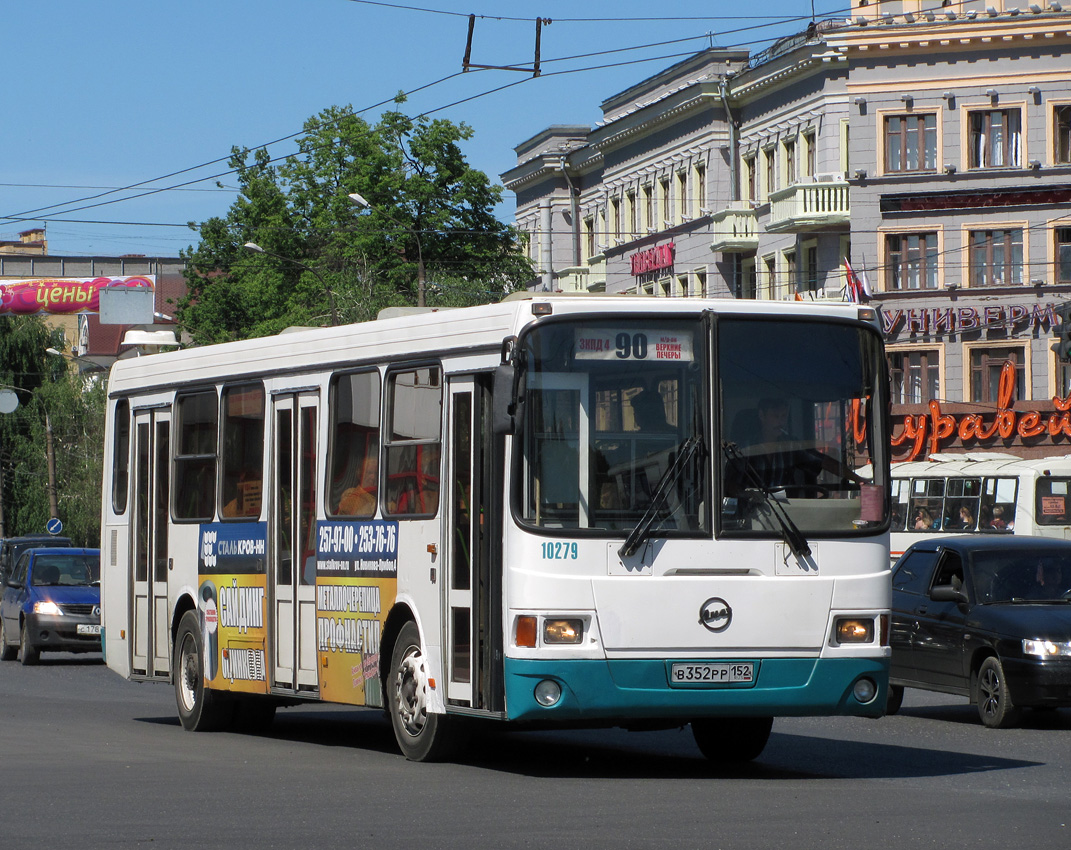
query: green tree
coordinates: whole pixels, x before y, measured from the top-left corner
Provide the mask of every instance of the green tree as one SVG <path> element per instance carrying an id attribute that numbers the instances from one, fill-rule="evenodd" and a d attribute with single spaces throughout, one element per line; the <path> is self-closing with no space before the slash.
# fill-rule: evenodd
<path id="1" fill-rule="evenodd" d="M 65 524 L 65 534 L 82 545 L 99 546 L 103 422 L 105 391 L 102 383 L 86 384 L 67 368 L 68 362 L 46 353 L 48 347 L 62 347 L 62 331 L 49 329 L 38 317 L 0 317 L 0 385 L 13 389 L 20 403 L 14 412 L 0 415 L 0 473 L 2 477 L 3 535 L 10 536 L 44 532 L 51 512 L 48 483 L 47 430 L 51 424 L 56 471 L 58 514 Z"/>
<path id="2" fill-rule="evenodd" d="M 200 243 L 187 251 L 189 293 L 176 307 L 178 322 L 200 343 L 267 335 L 292 325 L 321 325 L 330 322 L 332 309 L 342 323 L 371 319 L 382 307 L 414 304 L 417 299 L 418 265 L 424 261 L 428 305 L 484 304 L 524 285 L 533 275 L 531 265 L 518 248 L 515 232 L 492 215 L 503 190 L 466 162 L 460 144 L 472 137 L 471 127 L 441 119 L 411 118 L 398 111 L 387 111 L 374 126 L 354 114 L 351 107 L 331 107 L 306 122 L 296 154 L 275 165 L 264 150 L 233 149 L 231 161 L 241 191 L 225 217 L 209 219 L 198 226 Z M 357 192 L 371 205 L 365 212 L 347 197 Z M 263 247 L 265 254 L 254 254 L 241 247 L 248 241 Z"/>

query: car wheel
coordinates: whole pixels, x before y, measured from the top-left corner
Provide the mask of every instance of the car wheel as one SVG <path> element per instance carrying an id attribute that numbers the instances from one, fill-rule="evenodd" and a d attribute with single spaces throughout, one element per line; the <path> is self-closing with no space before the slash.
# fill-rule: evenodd
<path id="1" fill-rule="evenodd" d="M 1020 717 L 1022 711 L 1013 704 L 1007 685 L 1002 666 L 998 658 L 991 656 L 984 660 L 977 674 L 975 689 L 975 699 L 981 720 L 986 727 L 993 728 L 1007 728 L 1016 724 Z"/>
<path id="2" fill-rule="evenodd" d="M 18 651 L 18 644 L 7 642 L 6 628 L 0 620 L 0 660 L 7 661 L 12 661 L 17 657 Z"/>
<path id="3" fill-rule="evenodd" d="M 26 666 L 36 664 L 40 656 L 39 650 L 33 645 L 30 635 L 28 622 L 24 621 L 21 629 L 19 651 L 19 659 L 22 665 Z"/>
<path id="4" fill-rule="evenodd" d="M 758 757 L 764 749 L 771 733 L 773 717 L 728 717 L 696 719 L 691 721 L 693 736 L 702 754 L 710 761 L 725 764 L 741 763 L 751 761 Z"/>
<path id="5" fill-rule="evenodd" d="M 197 611 L 186 611 L 181 619 L 175 642 L 174 659 L 174 680 L 179 718 L 184 728 L 190 731 L 217 731 L 228 726 L 233 716 L 234 702 L 225 695 L 204 687 L 203 646 L 200 622 Z"/>
<path id="6" fill-rule="evenodd" d="M 904 697 L 904 688 L 901 686 L 889 685 L 887 698 L 886 715 L 896 715 L 901 708 Z"/>
<path id="7" fill-rule="evenodd" d="M 414 622 L 409 621 L 402 627 L 393 650 L 387 692 L 389 713 L 397 742 L 406 758 L 413 761 L 435 761 L 448 757 L 457 751 L 463 742 L 463 729 L 457 719 L 428 711 L 428 675 L 418 629 Z"/>

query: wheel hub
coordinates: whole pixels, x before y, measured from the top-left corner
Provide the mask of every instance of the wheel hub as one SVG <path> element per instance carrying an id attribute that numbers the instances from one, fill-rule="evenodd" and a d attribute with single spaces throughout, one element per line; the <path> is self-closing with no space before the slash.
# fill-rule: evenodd
<path id="1" fill-rule="evenodd" d="M 427 720 L 427 676 L 423 658 L 418 648 L 411 647 L 400 664 L 395 681 L 395 694 L 399 717 L 403 729 L 411 736 L 418 736 L 423 730 Z"/>

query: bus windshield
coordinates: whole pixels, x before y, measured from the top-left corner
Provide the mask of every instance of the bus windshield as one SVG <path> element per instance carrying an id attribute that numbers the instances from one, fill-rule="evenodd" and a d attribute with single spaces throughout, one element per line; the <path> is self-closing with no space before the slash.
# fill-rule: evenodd
<path id="1" fill-rule="evenodd" d="M 700 321 L 631 317 L 599 322 L 551 322 L 531 330 L 522 341 L 525 369 L 519 514 L 524 523 L 543 529 L 592 529 L 629 534 L 640 524 L 659 536 L 710 536 L 714 468 L 719 471 L 720 532 L 732 535 L 784 536 L 797 531 L 820 534 L 871 533 L 885 525 L 887 458 L 882 414 L 885 396 L 880 338 L 855 324 L 721 315 L 714 331 L 716 357 L 710 358 L 709 327 Z M 712 452 L 709 410 L 717 411 L 718 450 Z"/>
<path id="2" fill-rule="evenodd" d="M 871 533 L 884 526 L 887 509 L 885 496 L 887 461 L 883 414 L 885 393 L 880 341 L 876 335 L 856 325 L 817 321 L 721 316 L 716 324 L 716 373 L 720 384 L 717 405 L 721 434 L 721 532 L 728 534 L 771 534 L 783 529 L 785 516 L 805 534 L 840 534 L 855 531 Z"/>
<path id="3" fill-rule="evenodd" d="M 652 510 L 659 535 L 709 535 L 709 520 L 704 516 L 709 486 L 707 439 L 708 428 L 704 408 L 705 347 L 701 322 L 666 319 L 626 318 L 613 322 L 555 323 L 536 328 L 524 338 L 526 368 L 523 431 L 523 489 L 520 507 L 522 521 L 541 528 L 588 529 L 629 532 Z M 686 451 L 690 462 L 673 464 Z"/>

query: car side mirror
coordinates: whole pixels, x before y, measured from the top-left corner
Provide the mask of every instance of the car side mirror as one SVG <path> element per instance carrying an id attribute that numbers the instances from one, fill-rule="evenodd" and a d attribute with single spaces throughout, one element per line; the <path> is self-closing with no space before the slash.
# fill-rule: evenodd
<path id="1" fill-rule="evenodd" d="M 968 603 L 968 598 L 965 592 L 950 585 L 942 585 L 932 587 L 929 595 L 932 601 L 945 602 Z"/>

